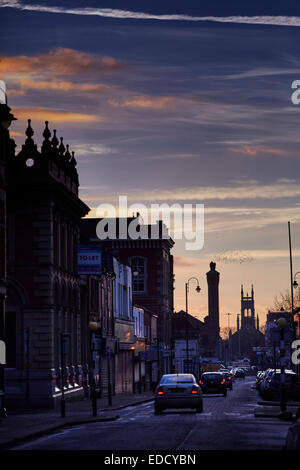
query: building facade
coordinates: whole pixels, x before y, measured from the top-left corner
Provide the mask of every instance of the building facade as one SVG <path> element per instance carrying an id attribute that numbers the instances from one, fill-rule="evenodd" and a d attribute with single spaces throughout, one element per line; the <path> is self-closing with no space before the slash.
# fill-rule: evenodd
<path id="1" fill-rule="evenodd" d="M 6 179 L 7 165 L 7 161 L 15 156 L 15 142 L 10 137 L 8 130 L 12 120 L 17 119 L 10 113 L 11 109 L 6 104 L 2 103 L 0 106 L 0 394 L 5 394 L 4 368 L 6 357 L 6 347 L 5 328 L 6 308 L 7 286 L 7 218 L 6 201 L 7 197 L 6 193 L 7 183 Z M 4 399 L 1 399 L 0 416 L 6 415 Z"/>
<path id="2" fill-rule="evenodd" d="M 171 318 L 173 311 L 174 282 L 173 267 L 173 258 L 170 251 L 174 244 L 171 238 L 165 235 L 165 228 L 161 220 L 155 225 L 143 225 L 138 213 L 136 217 L 124 219 L 113 219 L 116 224 L 115 237 L 102 240 L 103 246 L 124 264 L 131 266 L 132 272 L 132 295 L 134 304 L 158 315 L 158 338 L 164 352 L 160 361 L 161 374 L 170 371 L 171 365 Z M 81 221 L 81 228 L 83 236 L 87 240 L 97 243 L 99 239 L 97 234 L 98 224 L 110 223 L 111 219 L 98 219 L 86 218 Z M 129 227 L 131 223 L 143 230 L 143 234 L 135 239 L 129 238 L 121 238 L 121 226 Z M 156 236 L 152 237 L 154 232 Z"/>
<path id="3" fill-rule="evenodd" d="M 86 332 L 84 328 L 86 319 L 82 317 L 80 307 L 80 281 L 77 272 L 77 248 L 79 240 L 79 220 L 88 213 L 89 209 L 78 197 L 79 184 L 74 153 L 70 154 L 68 146 L 64 146 L 62 137 L 58 142 L 54 129 L 52 140 L 47 121 L 43 134 L 44 140 L 40 151 L 32 138 L 34 133 L 29 119 L 25 143 L 18 154 L 10 157 L 7 163 L 7 238 L 8 244 L 7 257 L 8 261 L 6 333 L 7 339 L 7 362 L 5 376 L 8 397 L 11 402 L 24 406 L 24 399 L 27 404 L 38 407 L 52 407 L 61 395 L 61 387 L 65 386 L 65 394 L 74 397 L 82 394 L 82 368 L 85 358 L 82 346 Z M 62 372 L 61 364 L 62 353 L 65 366 Z"/>

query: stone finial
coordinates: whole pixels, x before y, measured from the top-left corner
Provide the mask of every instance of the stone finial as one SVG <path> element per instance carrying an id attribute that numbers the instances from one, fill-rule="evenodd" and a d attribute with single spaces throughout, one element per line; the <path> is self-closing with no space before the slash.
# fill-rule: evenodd
<path id="1" fill-rule="evenodd" d="M 71 155 L 69 151 L 69 144 L 66 144 L 66 149 L 65 156 L 67 161 L 69 162 L 71 158 Z"/>
<path id="2" fill-rule="evenodd" d="M 27 137 L 26 142 L 25 140 L 25 145 L 33 145 L 34 143 L 32 137 L 34 134 L 34 132 L 31 126 L 31 119 L 28 119 L 28 126 L 25 132 L 25 133 Z"/>
<path id="3" fill-rule="evenodd" d="M 63 155 L 65 151 L 65 147 L 63 143 L 63 137 L 61 137 L 60 140 L 60 144 L 58 149 L 61 156 L 62 155 Z"/>
<path id="4" fill-rule="evenodd" d="M 51 143 L 49 139 L 50 139 L 51 135 L 51 133 L 48 127 L 48 121 L 45 121 L 45 128 L 43 134 L 44 140 L 42 144 L 42 149 L 43 151 L 47 150 L 51 148 Z"/>
<path id="5" fill-rule="evenodd" d="M 72 153 L 72 157 L 70 163 L 75 167 L 77 164 L 77 162 L 74 156 L 75 152 L 73 150 Z"/>
<path id="6" fill-rule="evenodd" d="M 53 137 L 51 142 L 53 147 L 56 148 L 57 148 L 58 144 L 59 143 L 57 138 L 56 135 L 56 129 L 54 129 L 53 132 Z"/>

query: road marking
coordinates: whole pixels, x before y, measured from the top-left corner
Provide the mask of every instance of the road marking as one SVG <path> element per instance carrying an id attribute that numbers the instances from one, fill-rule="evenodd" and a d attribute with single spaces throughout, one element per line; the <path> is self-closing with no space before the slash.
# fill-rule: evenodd
<path id="1" fill-rule="evenodd" d="M 224 412 L 225 415 L 230 416 L 240 416 L 240 413 L 238 412 Z"/>

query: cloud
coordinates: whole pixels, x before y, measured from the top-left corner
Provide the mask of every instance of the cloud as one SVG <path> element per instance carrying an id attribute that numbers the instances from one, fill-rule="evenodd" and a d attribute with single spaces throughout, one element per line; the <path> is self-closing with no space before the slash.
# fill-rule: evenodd
<path id="1" fill-rule="evenodd" d="M 196 266 L 199 265 L 199 261 L 198 259 L 181 256 L 174 256 L 174 263 L 176 270 L 179 266 L 179 268 L 191 268 Z"/>
<path id="2" fill-rule="evenodd" d="M 288 68 L 283 69 L 277 68 L 271 68 L 259 67 L 257 68 L 245 71 L 240 73 L 225 75 L 226 76 L 215 77 L 213 78 L 222 79 L 234 80 L 237 79 L 244 79 L 251 78 L 268 76 L 287 75 L 298 74 L 299 76 L 300 70 L 299 68 L 290 69 Z"/>
<path id="3" fill-rule="evenodd" d="M 95 122 L 104 120 L 104 118 L 100 116 L 79 113 L 67 112 L 62 110 L 46 108 L 32 108 L 14 107 L 14 113 L 19 120 L 24 119 L 34 119 L 43 121 L 47 120 L 51 122 L 83 122 L 81 123 L 90 122 Z"/>
<path id="4" fill-rule="evenodd" d="M 21 88 L 20 90 L 12 90 L 14 94 L 18 93 L 20 94 L 24 94 L 26 90 L 34 89 L 35 90 L 47 90 L 56 91 L 71 92 L 75 91 L 84 92 L 100 92 L 112 89 L 109 85 L 95 84 L 83 84 L 66 81 L 62 81 L 58 80 L 54 81 L 48 80 L 44 80 L 36 81 L 24 78 L 17 81 Z"/>
<path id="5" fill-rule="evenodd" d="M 255 156 L 263 154 L 285 155 L 290 155 L 291 153 L 289 152 L 274 148 L 269 148 L 261 146 L 256 146 L 244 145 L 240 147 L 229 148 L 228 150 L 232 152 L 241 154 L 249 156 Z"/>
<path id="6" fill-rule="evenodd" d="M 296 16 L 229 16 L 225 17 L 209 16 L 194 16 L 183 14 L 172 14 L 158 15 L 142 12 L 138 12 L 125 10 L 105 8 L 92 8 L 88 7 L 82 8 L 68 8 L 56 6 L 47 6 L 36 4 L 25 4 L 20 1 L 14 0 L 0 0 L 0 8 L 8 7 L 28 11 L 35 11 L 47 13 L 66 14 L 89 16 L 95 16 L 120 19 L 156 20 L 165 21 L 182 21 L 201 22 L 205 21 L 212 22 L 231 23 L 252 24 L 300 27 L 300 17 Z"/>
<path id="7" fill-rule="evenodd" d="M 0 58 L 0 72 L 2 76 L 11 76 L 23 74 L 40 76 L 44 73 L 52 72 L 56 75 L 65 74 L 82 74 L 90 72 L 106 72 L 119 70 L 125 67 L 125 64 L 111 57 L 100 57 L 94 54 L 89 53 L 67 48 L 56 48 L 44 54 L 33 56 L 27 56 L 23 55 L 17 56 L 8 56 Z"/>
<path id="8" fill-rule="evenodd" d="M 172 97 L 138 97 L 123 102 L 119 102 L 116 100 L 110 100 L 109 102 L 112 106 L 130 108 L 138 108 L 147 109 L 160 110 L 168 108 L 171 105 L 175 104 L 176 99 Z"/>
<path id="9" fill-rule="evenodd" d="M 285 181 L 279 180 L 273 183 L 265 184 L 254 181 L 247 182 L 247 181 L 236 182 L 229 186 L 205 186 L 180 188 L 176 188 L 176 192 L 172 189 L 154 189 L 148 193 L 145 191 L 131 191 L 128 195 L 128 200 L 136 202 L 168 202 L 172 204 L 172 201 L 180 201 L 185 203 L 200 202 L 202 203 L 213 200 L 218 200 L 222 201 L 231 200 L 253 200 L 260 199 L 271 200 L 300 197 L 300 187 L 298 181 L 289 180 Z M 87 200 L 97 202 L 105 197 L 105 200 L 114 203 L 116 202 L 111 194 L 103 195 L 94 194 L 88 191 L 85 195 Z M 84 190 L 89 190 L 88 185 Z"/>

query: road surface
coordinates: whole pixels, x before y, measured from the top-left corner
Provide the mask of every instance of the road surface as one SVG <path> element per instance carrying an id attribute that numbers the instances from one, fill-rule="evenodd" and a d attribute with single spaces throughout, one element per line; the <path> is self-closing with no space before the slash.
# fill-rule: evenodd
<path id="1" fill-rule="evenodd" d="M 23 450 L 151 450 L 278 450 L 283 448 L 290 423 L 283 422 L 275 418 L 255 418 L 253 412 L 257 403 L 258 395 L 254 387 L 254 377 L 247 377 L 243 379 L 237 379 L 232 390 L 228 390 L 227 398 L 220 395 L 204 395 L 204 409 L 201 415 L 192 410 L 167 410 L 161 415 L 154 415 L 153 402 L 126 408 L 119 411 L 120 418 L 116 421 L 81 425 L 61 431 L 13 448 Z"/>

